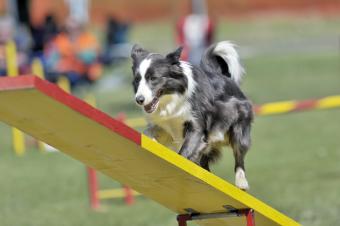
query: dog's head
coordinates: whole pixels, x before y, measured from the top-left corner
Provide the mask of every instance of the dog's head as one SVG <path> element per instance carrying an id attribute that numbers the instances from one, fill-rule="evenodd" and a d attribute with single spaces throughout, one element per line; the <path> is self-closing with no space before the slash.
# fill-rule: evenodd
<path id="1" fill-rule="evenodd" d="M 181 66 L 180 57 L 182 49 L 181 47 L 170 53 L 165 56 L 155 53 L 151 53 L 138 45 L 135 45 L 132 49 L 131 55 L 133 62 L 132 70 L 134 75 L 133 84 L 135 95 L 135 101 L 143 108 L 146 113 L 153 113 L 158 107 L 160 99 L 165 95 L 176 94 L 183 94 L 187 88 L 187 79 L 183 74 L 183 70 Z"/>

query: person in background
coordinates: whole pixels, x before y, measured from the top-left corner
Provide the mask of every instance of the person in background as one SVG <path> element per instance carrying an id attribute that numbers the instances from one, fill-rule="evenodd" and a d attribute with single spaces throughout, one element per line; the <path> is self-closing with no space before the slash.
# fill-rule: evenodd
<path id="1" fill-rule="evenodd" d="M 130 57 L 130 53 L 131 47 L 128 43 L 128 38 L 129 24 L 121 21 L 112 16 L 110 16 L 107 21 L 106 30 L 105 42 L 104 44 L 105 46 L 103 54 L 101 57 L 101 61 L 106 65 L 110 65 L 110 64 L 118 62 L 123 59 L 126 59 Z"/>
<path id="2" fill-rule="evenodd" d="M 99 45 L 95 36 L 87 30 L 84 24 L 74 19 L 70 18 L 66 21 L 65 31 L 59 34 L 51 41 L 47 44 L 44 52 L 47 71 L 47 79 L 53 82 L 57 81 L 58 77 L 61 75 L 67 76 L 72 87 L 85 83 L 90 84 L 97 80 L 101 74 L 101 66 L 98 61 L 99 50 Z"/>
<path id="3" fill-rule="evenodd" d="M 6 46 L 9 41 L 13 41 L 16 45 L 17 57 L 17 65 L 19 74 L 25 74 L 29 72 L 29 51 L 31 44 L 31 38 L 28 31 L 25 26 L 21 25 L 15 26 L 14 22 L 11 18 L 7 16 L 2 16 L 4 17 L 0 17 L 0 76 L 7 76 L 6 53 Z"/>
<path id="4" fill-rule="evenodd" d="M 44 44 L 48 43 L 56 37 L 56 36 L 59 32 L 59 28 L 54 15 L 52 14 L 48 14 L 45 19 L 43 27 L 44 34 L 43 35 L 43 42 Z"/>
<path id="5" fill-rule="evenodd" d="M 191 5 L 191 10 L 190 14 L 180 19 L 177 25 L 177 41 L 179 45 L 183 46 L 183 51 L 182 56 L 183 60 L 186 60 L 190 62 L 194 65 L 199 65 L 201 58 L 204 51 L 208 46 L 212 44 L 213 40 L 214 30 L 214 25 L 212 21 L 207 14 L 207 10 L 206 5 L 204 0 L 192 0 Z"/>
<path id="6" fill-rule="evenodd" d="M 11 20 L 7 17 L 1 17 L 0 20 L 0 76 L 4 76 L 7 74 L 6 63 L 6 43 L 10 40 L 11 40 L 13 35 L 12 32 L 13 28 Z"/>
<path id="7" fill-rule="evenodd" d="M 42 58 L 44 49 L 44 48 L 48 42 L 49 43 L 59 32 L 58 26 L 55 18 L 53 14 L 48 14 L 45 18 L 44 22 L 40 25 L 30 25 L 31 34 L 32 34 L 33 43 L 31 53 L 31 58 L 37 57 Z"/>

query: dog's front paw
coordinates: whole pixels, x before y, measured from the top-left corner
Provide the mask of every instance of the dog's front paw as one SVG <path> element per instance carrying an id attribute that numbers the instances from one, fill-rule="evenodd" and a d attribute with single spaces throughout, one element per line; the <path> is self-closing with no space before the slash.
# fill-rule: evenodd
<path id="1" fill-rule="evenodd" d="M 240 168 L 237 168 L 235 175 L 235 185 L 239 188 L 243 190 L 249 190 L 249 185 L 247 180 L 245 174 L 244 170 Z"/>

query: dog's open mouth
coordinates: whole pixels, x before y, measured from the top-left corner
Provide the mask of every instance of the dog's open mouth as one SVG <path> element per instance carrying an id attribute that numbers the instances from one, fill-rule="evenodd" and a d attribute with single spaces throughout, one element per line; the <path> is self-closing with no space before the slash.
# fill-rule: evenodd
<path id="1" fill-rule="evenodd" d="M 145 112 L 149 113 L 149 114 L 154 112 L 157 108 L 159 103 L 159 98 L 161 95 L 161 91 L 158 91 L 156 96 L 153 99 L 150 104 L 144 106 L 144 108 Z"/>
<path id="2" fill-rule="evenodd" d="M 149 113 L 153 113 L 157 108 L 159 102 L 159 98 L 157 97 L 155 97 L 150 104 L 144 106 L 144 108 L 145 112 Z"/>

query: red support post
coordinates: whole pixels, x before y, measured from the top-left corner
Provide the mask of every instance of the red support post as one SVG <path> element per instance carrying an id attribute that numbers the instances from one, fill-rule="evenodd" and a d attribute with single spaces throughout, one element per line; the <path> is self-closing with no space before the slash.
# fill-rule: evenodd
<path id="1" fill-rule="evenodd" d="M 134 198 L 132 189 L 125 185 L 123 185 L 123 187 L 125 195 L 124 200 L 125 198 L 125 203 L 128 205 L 132 205 L 134 202 Z M 116 118 L 118 121 L 123 122 L 126 120 L 126 115 L 122 112 L 118 114 Z"/>
<path id="2" fill-rule="evenodd" d="M 134 202 L 134 198 L 132 189 L 125 185 L 123 187 L 125 194 L 125 203 L 128 205 L 132 205 Z"/>
<path id="3" fill-rule="evenodd" d="M 182 214 L 177 216 L 178 226 L 187 226 L 187 221 L 191 220 L 192 218 L 190 214 Z"/>
<path id="4" fill-rule="evenodd" d="M 253 210 L 251 209 L 249 209 L 245 214 L 247 221 L 247 226 L 255 226 L 255 215 Z"/>
<path id="5" fill-rule="evenodd" d="M 98 209 L 100 206 L 100 201 L 97 193 L 98 189 L 97 179 L 96 172 L 95 170 L 89 167 L 87 167 L 88 180 L 89 196 L 90 205 L 92 209 Z"/>

